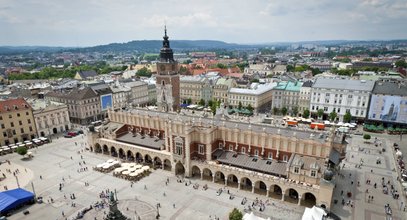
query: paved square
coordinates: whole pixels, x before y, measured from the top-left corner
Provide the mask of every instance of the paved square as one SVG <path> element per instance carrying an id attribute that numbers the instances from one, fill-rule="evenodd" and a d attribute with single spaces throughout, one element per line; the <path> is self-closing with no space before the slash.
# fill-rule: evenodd
<path id="1" fill-rule="evenodd" d="M 114 177 L 111 173 L 99 173 L 91 168 L 111 158 L 106 156 L 87 152 L 79 153 L 85 146 L 86 137 L 79 136 L 71 139 L 60 137 L 52 142 L 33 150 L 34 158 L 30 160 L 22 160 L 22 156 L 15 153 L 1 156 L 2 161 L 7 159 L 11 161 L 11 166 L 6 163 L 0 166 L 1 173 L 7 169 L 20 169 L 20 174 L 17 175 L 20 186 L 32 192 L 32 182 L 37 196 L 44 196 L 44 203 L 25 207 L 12 215 L 9 219 L 70 219 L 76 216 L 79 211 L 101 200 L 98 194 L 107 189 L 116 190 L 119 201 L 118 207 L 126 216 L 135 219 L 137 215 L 142 219 L 154 219 L 157 212 L 156 205 L 160 203 L 159 213 L 162 219 L 210 219 L 216 216 L 220 219 L 227 219 L 230 211 L 235 207 L 243 211 L 244 206 L 240 204 L 244 196 L 249 199 L 247 206 L 257 197 L 264 201 L 269 199 L 269 203 L 264 212 L 254 211 L 256 215 L 273 219 L 300 219 L 304 210 L 304 207 L 272 199 L 245 191 L 239 191 L 235 188 L 229 189 L 236 197 L 230 201 L 228 193 L 223 193 L 219 196 L 216 195 L 216 190 L 224 186 L 222 185 L 198 179 L 191 179 L 192 185 L 186 186 L 182 183 L 177 183 L 176 178 L 171 172 L 162 170 L 154 170 L 151 175 L 140 180 L 131 187 L 129 181 Z M 101 219 L 108 210 L 106 205 L 104 209 L 92 210 L 83 216 L 85 220 Z M 10 189 L 17 187 L 16 180 L 11 173 L 5 180 L 0 182 L 0 189 L 4 191 L 4 184 Z M 196 190 L 192 186 L 195 182 L 201 186 L 208 184 L 209 189 L 205 191 L 201 187 Z M 31 213 L 25 217 L 21 212 L 26 209 Z M 170 180 L 169 186 L 164 185 L 168 176 Z M 83 167 L 88 167 L 88 171 L 79 171 Z M 70 199 L 71 194 L 75 195 L 76 199 Z M 60 184 L 63 184 L 62 190 L 58 191 Z M 75 208 L 71 204 L 75 202 Z M 89 186 L 84 185 L 89 182 Z"/>

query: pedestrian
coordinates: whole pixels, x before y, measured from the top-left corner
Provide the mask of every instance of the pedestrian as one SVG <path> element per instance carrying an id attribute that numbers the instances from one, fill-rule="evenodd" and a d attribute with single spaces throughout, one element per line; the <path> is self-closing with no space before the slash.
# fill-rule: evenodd
<path id="1" fill-rule="evenodd" d="M 64 211 L 62 211 L 62 216 L 65 216 Z"/>
<path id="2" fill-rule="evenodd" d="M 145 184 L 144 186 L 144 190 L 147 190 L 147 188 Z"/>
<path id="3" fill-rule="evenodd" d="M 173 208 L 175 208 L 175 202 L 173 205 Z"/>
<path id="4" fill-rule="evenodd" d="M 42 181 L 42 176 L 40 174 L 40 178 Z"/>

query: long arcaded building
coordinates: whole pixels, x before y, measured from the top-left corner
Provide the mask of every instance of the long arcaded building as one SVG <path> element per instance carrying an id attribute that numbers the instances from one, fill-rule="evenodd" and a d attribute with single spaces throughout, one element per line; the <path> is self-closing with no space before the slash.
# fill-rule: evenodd
<path id="1" fill-rule="evenodd" d="M 246 190 L 272 198 L 307 206 L 315 204 L 330 209 L 334 186 L 333 171 L 338 163 L 344 148 L 344 137 L 331 131 L 317 132 L 273 127 L 269 125 L 255 124 L 219 119 L 202 118 L 167 112 L 152 111 L 145 109 L 132 109 L 120 111 L 108 111 L 108 122 L 89 134 L 89 143 L 93 152 L 110 155 L 124 160 L 142 162 L 157 168 L 161 168 L 172 172 L 176 175 L 184 175 L 191 178 L 199 178 L 242 190 Z"/>

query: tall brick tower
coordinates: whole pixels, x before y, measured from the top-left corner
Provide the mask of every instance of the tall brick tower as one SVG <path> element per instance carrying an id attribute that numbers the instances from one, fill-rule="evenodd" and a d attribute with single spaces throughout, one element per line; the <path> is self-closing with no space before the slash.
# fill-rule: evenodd
<path id="1" fill-rule="evenodd" d="M 180 81 L 178 63 L 174 60 L 173 56 L 173 52 L 170 47 L 169 38 L 167 35 L 167 30 L 165 26 L 165 34 L 163 38 L 163 45 L 160 51 L 160 60 L 157 64 L 156 87 L 157 98 L 157 102 L 158 110 L 166 112 L 177 111 L 180 106 Z"/>

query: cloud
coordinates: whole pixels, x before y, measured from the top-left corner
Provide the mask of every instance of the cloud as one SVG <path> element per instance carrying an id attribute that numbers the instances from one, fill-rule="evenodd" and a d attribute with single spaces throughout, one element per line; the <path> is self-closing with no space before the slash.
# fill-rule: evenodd
<path id="1" fill-rule="evenodd" d="M 55 0 L 51 1 L 35 0 L 0 0 L 0 30 L 6 34 L 0 35 L 0 45 L 62 45 L 66 46 L 91 45 L 128 41 L 138 39 L 161 39 L 164 22 L 168 25 L 170 37 L 174 39 L 211 39 L 242 43 L 251 43 L 281 41 L 317 40 L 334 39 L 380 39 L 407 38 L 407 31 L 404 24 L 407 19 L 407 0 L 342 0 L 338 1 L 326 0 L 256 0 L 252 1 L 242 0 L 225 1 L 211 0 L 151 0 L 147 1 L 139 0 L 68 0 Z"/>

